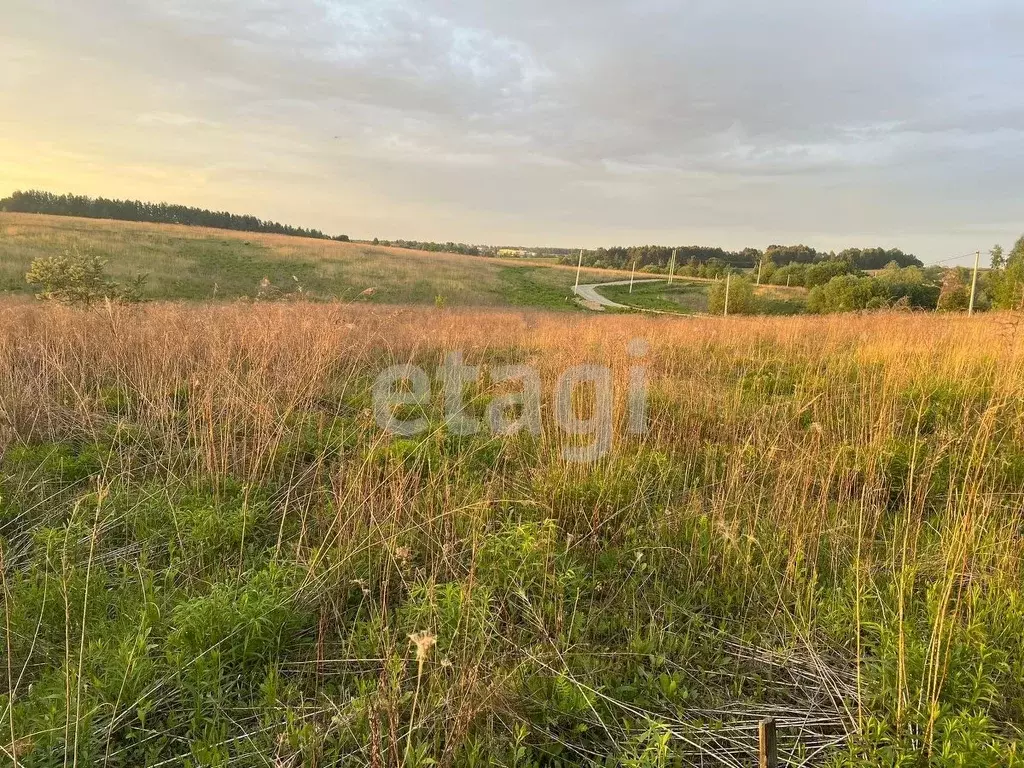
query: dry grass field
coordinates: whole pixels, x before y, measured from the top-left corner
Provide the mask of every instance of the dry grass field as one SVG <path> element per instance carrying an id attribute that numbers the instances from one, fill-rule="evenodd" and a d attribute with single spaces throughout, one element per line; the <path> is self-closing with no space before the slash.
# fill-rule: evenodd
<path id="1" fill-rule="evenodd" d="M 83 310 L 20 304 L 0 308 L 0 542 L 2 557 L 0 748 L 11 765 L 366 766 L 752 766 L 758 718 L 777 717 L 783 765 L 1020 766 L 1024 703 L 1024 364 L 1020 330 L 1011 316 L 962 317 L 900 314 L 819 318 L 688 319 L 302 303 L 249 305 L 156 304 Z M 543 429 L 538 436 L 453 435 L 435 398 L 414 406 L 430 427 L 416 438 L 386 436 L 372 419 L 371 381 L 388 364 L 414 362 L 429 371 L 455 349 L 485 371 L 467 391 L 477 414 L 498 394 L 488 372 L 501 363 L 525 363 L 541 372 Z M 616 389 L 614 448 L 595 464 L 567 463 L 550 401 L 559 373 L 582 362 L 608 365 Z M 648 432 L 629 435 L 623 409 L 629 368 L 646 364 L 650 386 Z M 625 353 L 634 338 L 652 345 L 640 362 Z M 325 253 L 360 254 L 360 246 L 321 245 Z"/>

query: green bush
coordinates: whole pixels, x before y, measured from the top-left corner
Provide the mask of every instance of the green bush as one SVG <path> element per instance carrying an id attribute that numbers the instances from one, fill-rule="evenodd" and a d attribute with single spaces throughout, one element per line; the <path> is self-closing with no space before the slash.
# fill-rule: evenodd
<path id="1" fill-rule="evenodd" d="M 993 306 L 1000 309 L 1020 309 L 1024 304 L 1024 237 L 1020 237 L 1004 262 L 1001 256 L 993 259 L 993 268 L 989 274 L 987 281 L 990 285 Z"/>
<path id="2" fill-rule="evenodd" d="M 733 277 L 728 282 L 728 314 L 752 314 L 756 312 L 757 306 L 753 285 L 749 279 L 740 277 Z M 713 285 L 709 292 L 709 298 L 708 309 L 711 314 L 723 314 L 726 309 L 726 293 L 727 283 L 723 280 Z"/>
<path id="3" fill-rule="evenodd" d="M 54 300 L 64 304 L 88 306 L 103 299 L 115 299 L 126 302 L 136 302 L 141 300 L 145 275 L 135 276 L 122 286 L 106 276 L 105 261 L 94 255 L 83 255 L 74 250 L 57 256 L 44 257 L 33 260 L 25 276 L 26 282 L 39 288 L 37 298 L 44 300 Z"/>
<path id="4" fill-rule="evenodd" d="M 27 283 L 40 287 L 37 297 L 44 300 L 54 300 L 68 304 L 81 304 L 87 306 L 94 302 L 113 295 L 114 285 L 107 277 L 104 270 L 105 262 L 96 256 L 84 256 L 75 252 L 67 252 L 58 256 L 40 258 L 33 261 L 26 276 Z"/>
<path id="5" fill-rule="evenodd" d="M 938 297 L 939 289 L 927 280 L 924 272 L 916 267 L 889 267 L 874 276 L 841 275 L 832 279 L 827 283 L 811 289 L 808 299 L 808 310 L 815 313 L 829 313 L 872 309 L 899 308 L 905 306 L 930 309 L 934 308 Z"/>

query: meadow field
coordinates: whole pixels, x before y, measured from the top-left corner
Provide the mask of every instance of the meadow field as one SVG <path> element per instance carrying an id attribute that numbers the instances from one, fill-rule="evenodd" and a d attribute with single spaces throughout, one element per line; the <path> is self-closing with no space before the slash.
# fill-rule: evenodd
<path id="1" fill-rule="evenodd" d="M 776 716 L 784 766 L 1021 766 L 1024 719 L 1024 372 L 1020 329 L 1014 316 L 884 314 L 786 318 L 692 318 L 302 302 L 248 304 L 156 303 L 82 310 L 22 302 L 0 306 L 0 573 L 2 577 L 0 738 L 5 764 L 21 766 L 753 766 L 758 719 Z M 415 438 L 387 435 L 374 420 L 371 387 L 379 370 L 411 362 L 429 371 L 454 350 L 483 371 L 466 392 L 477 415 L 503 391 L 491 378 L 496 366 L 520 363 L 540 372 L 541 433 L 457 435 L 444 420 L 437 397 L 407 406 L 430 426 Z M 586 362 L 610 367 L 615 390 L 614 446 L 596 463 L 568 462 L 560 450 L 573 441 L 553 421 L 551 395 L 561 371 Z M 648 369 L 648 430 L 634 435 L 625 424 L 630 368 Z M 638 338 L 650 344 L 642 358 L 626 353 Z"/>
<path id="2" fill-rule="evenodd" d="M 32 260 L 68 251 L 104 258 L 108 273 L 118 281 L 145 274 L 145 298 L 190 301 L 256 298 L 266 277 L 275 296 L 391 304 L 441 304 L 453 306 L 519 306 L 561 310 L 580 310 L 573 297 L 574 269 L 539 260 L 496 259 L 272 234 L 263 234 L 197 227 L 0 212 L 0 294 L 31 295 L 32 289 L 24 279 Z M 617 278 L 614 270 L 583 270 L 583 279 L 597 283 Z"/>
<path id="3" fill-rule="evenodd" d="M 631 292 L 629 285 L 613 285 L 599 289 L 600 294 L 614 301 L 631 306 L 667 312 L 696 313 L 708 312 L 707 281 L 685 280 L 680 279 L 671 283 L 667 281 L 635 283 Z"/>

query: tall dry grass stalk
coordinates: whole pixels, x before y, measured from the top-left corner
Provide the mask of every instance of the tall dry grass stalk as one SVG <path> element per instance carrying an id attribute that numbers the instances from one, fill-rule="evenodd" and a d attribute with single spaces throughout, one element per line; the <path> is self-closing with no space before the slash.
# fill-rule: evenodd
<path id="1" fill-rule="evenodd" d="M 326 761 L 326 744 L 369 716 L 365 740 L 380 746 L 368 764 L 387 764 L 405 741 L 403 762 L 467 760 L 481 727 L 491 734 L 532 718 L 531 677 L 556 680 L 554 689 L 587 730 L 538 729 L 582 761 L 589 743 L 632 744 L 637 736 L 608 712 L 655 727 L 686 756 L 736 765 L 749 753 L 752 718 L 769 710 L 791 726 L 790 760 L 813 762 L 845 743 L 849 751 L 880 721 L 885 743 L 930 752 L 937 739 L 950 743 L 951 714 L 984 714 L 1011 741 L 1020 725 L 1019 661 L 1006 657 L 1007 631 L 997 613 L 1021 601 L 1024 458 L 1024 382 L 1020 338 L 1010 318 L 890 314 L 789 319 L 672 319 L 289 304 L 280 306 L 152 306 L 84 311 L 19 305 L 0 310 L 0 450 L 8 457 L 32 445 L 104 446 L 95 476 L 94 519 L 77 531 L 86 537 L 84 592 L 75 593 L 72 532 L 64 547 L 62 647 L 21 643 L 7 654 L 6 731 L 15 747 L 25 737 L 12 713 L 23 703 L 25 724 L 36 709 L 19 672 L 38 677 L 47 663 L 63 664 L 67 697 L 61 750 L 75 762 L 88 739 L 84 722 L 101 723 L 110 765 L 139 747 L 136 734 L 111 747 L 136 702 L 94 703 L 84 690 L 92 638 L 90 567 L 133 569 L 147 543 L 126 530 L 148 505 L 205 489 L 226 500 L 241 486 L 240 534 L 230 555 L 234 584 L 252 574 L 251 547 L 264 536 L 277 563 L 301 570 L 287 595 L 313 614 L 310 646 L 262 659 L 276 669 L 317 670 L 301 684 L 307 703 L 286 705 L 315 732 L 280 752 Z M 454 349 L 482 363 L 526 362 L 542 372 L 545 432 L 534 443 L 482 436 L 467 450 L 447 441 L 440 422 L 423 441 L 394 441 L 372 423 L 367 392 L 377 370 L 410 360 L 431 369 Z M 550 394 L 561 371 L 586 361 L 612 366 L 617 395 L 615 451 L 596 465 L 565 463 L 556 450 L 567 441 L 550 418 Z M 4 492 L 27 500 L 4 522 L 5 617 L 12 576 L 26 587 L 46 529 L 80 518 L 58 487 L 35 493 L 32 474 L 7 462 Z M 633 647 L 667 659 L 663 695 L 685 676 L 700 706 L 644 704 L 576 665 L 574 653 L 606 653 L 625 665 Z M 650 341 L 650 430 L 641 437 L 626 437 L 627 344 L 638 337 Z M 351 679 L 375 680 L 370 714 L 326 701 L 323 686 L 339 668 Z M 199 546 L 174 568 L 175 588 L 204 597 L 220 564 Z M 402 622 L 438 635 L 438 648 L 407 669 Z M 281 722 L 249 717 L 222 745 L 256 744 Z M 1006 683 L 1003 691 L 965 692 L 961 662 Z M 271 534 L 252 522 L 254 498 L 267 489 Z M 376 654 L 344 660 L 370 625 Z M 691 654 L 709 667 L 674 671 L 672 654 Z M 162 545 L 190 549 L 177 519 Z M 620 612 L 617 631 L 597 632 L 603 609 Z M 159 700 L 171 680 L 159 677 L 139 695 Z M 715 652 L 688 651 L 687 631 Z M 184 617 L 155 632 L 173 640 Z M 481 403 L 493 394 L 485 381 L 472 393 Z M 190 746 L 177 743 L 161 755 L 186 754 Z M 762 674 L 774 687 L 754 694 Z"/>

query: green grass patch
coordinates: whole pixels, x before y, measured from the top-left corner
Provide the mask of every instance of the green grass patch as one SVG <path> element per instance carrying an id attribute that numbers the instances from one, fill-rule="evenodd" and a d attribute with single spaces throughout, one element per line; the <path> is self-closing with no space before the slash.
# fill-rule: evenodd
<path id="1" fill-rule="evenodd" d="M 688 281 L 679 278 L 671 283 L 664 281 L 649 283 L 636 282 L 631 293 L 628 285 L 613 285 L 599 288 L 597 292 L 611 300 L 626 305 L 640 308 L 687 314 L 706 313 L 708 302 L 708 284 Z"/>
<path id="2" fill-rule="evenodd" d="M 515 306 L 567 311 L 579 310 L 571 295 L 575 272 L 538 260 L 515 262 L 509 260 L 415 251 L 312 239 L 227 232 L 178 226 L 0 213 L 0 292 L 30 296 L 34 290 L 24 280 L 32 260 L 72 250 L 102 258 L 111 277 L 122 282 L 141 274 L 148 275 L 142 294 L 148 299 L 191 300 L 258 298 L 273 300 L 288 298 L 450 306 Z M 265 278 L 270 287 L 260 287 Z"/>

